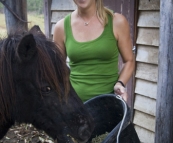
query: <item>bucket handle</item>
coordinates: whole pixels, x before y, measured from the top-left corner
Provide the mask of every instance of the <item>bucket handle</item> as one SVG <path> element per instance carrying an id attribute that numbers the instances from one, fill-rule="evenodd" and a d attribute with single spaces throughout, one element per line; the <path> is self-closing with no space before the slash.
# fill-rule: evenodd
<path id="1" fill-rule="evenodd" d="M 115 95 L 115 97 L 123 102 L 125 108 L 123 109 L 125 109 L 124 112 L 123 118 L 121 124 L 117 135 L 117 139 L 116 143 L 119 143 L 119 137 L 122 129 L 123 123 L 124 125 L 125 118 L 127 114 L 127 107 L 126 103 L 120 95 Z"/>

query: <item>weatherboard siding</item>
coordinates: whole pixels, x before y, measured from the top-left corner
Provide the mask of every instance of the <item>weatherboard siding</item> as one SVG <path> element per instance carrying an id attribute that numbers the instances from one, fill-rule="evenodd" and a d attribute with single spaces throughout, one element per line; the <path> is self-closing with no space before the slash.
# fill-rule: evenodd
<path id="1" fill-rule="evenodd" d="M 53 33 L 55 25 L 59 20 L 63 18 L 70 13 L 76 9 L 76 6 L 72 0 L 52 0 L 51 7 L 51 29 L 50 27 L 51 31 L 51 35 L 53 36 Z"/>
<path id="2" fill-rule="evenodd" d="M 134 115 L 133 122 L 135 126 L 135 128 L 142 143 L 154 143 L 155 134 L 155 124 L 156 108 L 157 92 L 158 70 L 158 61 L 159 41 L 159 37 L 160 15 L 160 0 L 139 0 L 138 14 L 139 16 L 137 22 L 137 42 L 136 40 L 137 47 L 136 58 L 135 87 L 135 92 L 134 111 Z"/>

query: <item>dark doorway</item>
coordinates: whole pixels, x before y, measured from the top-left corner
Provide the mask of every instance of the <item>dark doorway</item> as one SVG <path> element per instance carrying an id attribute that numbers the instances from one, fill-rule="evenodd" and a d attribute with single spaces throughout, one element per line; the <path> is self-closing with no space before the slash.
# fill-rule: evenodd
<path id="1" fill-rule="evenodd" d="M 137 1 L 135 0 L 103 0 L 105 6 L 111 9 L 115 12 L 123 14 L 127 19 L 129 23 L 130 27 L 132 43 L 132 49 L 137 44 L 135 44 L 136 42 L 136 23 L 135 19 L 137 16 L 135 11 L 137 11 L 136 9 L 137 5 Z M 134 74 L 131 79 L 129 81 L 126 87 L 129 96 L 128 103 L 129 106 L 132 110 L 133 112 L 134 93 Z M 123 63 L 121 57 L 119 59 L 119 69 L 121 69 L 123 65 Z"/>

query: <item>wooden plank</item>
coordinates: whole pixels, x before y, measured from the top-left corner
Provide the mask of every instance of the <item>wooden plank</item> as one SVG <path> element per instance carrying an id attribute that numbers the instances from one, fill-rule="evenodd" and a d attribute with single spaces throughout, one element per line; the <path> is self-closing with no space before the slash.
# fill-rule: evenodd
<path id="1" fill-rule="evenodd" d="M 51 27 L 51 35 L 53 35 L 55 26 L 54 22 Z"/>
<path id="2" fill-rule="evenodd" d="M 154 116 L 156 115 L 156 100 L 154 99 L 149 98 L 138 94 L 135 96 L 134 109 L 135 109 L 137 110 L 148 114 Z"/>
<path id="3" fill-rule="evenodd" d="M 141 142 L 142 143 L 154 143 L 154 140 L 155 136 L 154 132 L 152 132 L 143 128 L 139 126 L 135 125 L 135 129 Z"/>
<path id="4" fill-rule="evenodd" d="M 155 132 L 155 117 L 148 114 L 143 113 L 145 112 L 140 112 L 136 110 L 135 111 L 133 123 L 137 125 L 153 132 Z"/>
<path id="5" fill-rule="evenodd" d="M 137 52 L 136 61 L 145 62 L 145 63 L 158 64 L 158 51 L 159 51 L 158 47 L 148 46 L 142 45 L 138 45 L 137 48 Z"/>
<path id="6" fill-rule="evenodd" d="M 137 26 L 140 27 L 152 27 L 159 28 L 160 26 L 160 12 L 158 11 L 139 11 L 139 17 Z"/>
<path id="7" fill-rule="evenodd" d="M 44 0 L 44 20 L 45 34 L 47 38 L 51 39 L 51 21 L 50 23 L 51 17 L 50 19 L 51 15 L 51 10 L 50 9 L 52 1 L 53 0 Z"/>
<path id="8" fill-rule="evenodd" d="M 75 10 L 76 8 L 76 7 L 75 3 L 71 0 L 52 0 L 51 10 L 53 11 L 60 10 Z"/>
<path id="9" fill-rule="evenodd" d="M 137 62 L 136 69 L 136 73 L 135 77 L 140 79 L 149 80 L 147 81 L 157 82 L 158 76 L 158 66 L 156 65 L 143 63 Z"/>
<path id="10" fill-rule="evenodd" d="M 73 11 L 53 11 L 52 14 L 51 23 L 55 23 L 66 16 L 67 15 Z"/>
<path id="11" fill-rule="evenodd" d="M 155 28 L 151 29 L 153 28 L 139 28 L 138 31 L 137 44 L 149 45 L 154 46 L 159 46 L 159 29 L 157 28 L 153 29 Z"/>
<path id="12" fill-rule="evenodd" d="M 139 10 L 159 10 L 160 8 L 160 0 L 139 0 Z"/>
<path id="13" fill-rule="evenodd" d="M 159 68 L 158 85 L 158 89 L 157 94 L 158 92 L 156 112 L 157 117 L 156 132 L 156 136 L 155 143 L 173 143 L 173 0 L 161 0 L 161 11 L 160 9 L 161 16 L 160 20 L 161 24 L 160 29 L 160 37 L 159 58 Z"/>
<path id="14" fill-rule="evenodd" d="M 157 83 L 152 82 L 144 80 L 138 79 L 136 79 L 136 83 L 135 92 L 137 94 L 143 95 L 147 97 L 149 97 L 155 99 L 156 99 L 157 91 Z"/>

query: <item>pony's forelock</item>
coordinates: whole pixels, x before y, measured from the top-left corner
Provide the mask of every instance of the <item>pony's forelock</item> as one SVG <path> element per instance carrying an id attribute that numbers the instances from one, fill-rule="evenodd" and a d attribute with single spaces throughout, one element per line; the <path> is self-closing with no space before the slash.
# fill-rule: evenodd
<path id="1" fill-rule="evenodd" d="M 35 36 L 35 38 L 38 50 L 38 59 L 39 67 L 38 71 L 41 72 L 39 75 L 42 79 L 43 76 L 45 81 L 46 80 L 52 87 L 54 87 L 58 94 L 61 99 L 64 95 L 67 97 L 69 90 L 69 76 L 68 69 L 64 60 L 64 59 L 63 55 L 55 44 L 51 41 L 47 39 L 41 38 L 39 36 Z M 52 55 L 50 55 L 48 51 L 51 51 Z M 62 85 L 58 84 L 61 83 Z M 64 89 L 61 88 L 64 87 Z M 49 48 L 51 49 L 48 49 Z M 52 56 L 54 57 L 51 57 Z"/>
<path id="2" fill-rule="evenodd" d="M 60 51 L 53 42 L 49 40 L 41 33 L 32 32 L 33 35 L 36 42 L 38 54 L 38 61 L 36 61 L 38 64 L 37 70 L 39 73 L 37 72 L 38 82 L 40 82 L 40 78 L 41 78 L 47 81 L 57 92 L 60 98 L 61 99 L 62 99 L 64 94 L 67 97 L 69 90 L 69 82 L 68 69 L 64 60 L 63 54 Z M 4 39 L 0 39 L 0 124 L 4 123 L 7 119 L 10 119 L 10 113 L 13 107 L 12 107 L 15 103 L 15 96 L 16 96 L 13 78 L 12 67 L 12 61 L 14 57 L 14 53 L 16 52 L 17 46 L 20 41 L 24 35 L 31 33 L 29 32 L 24 32 L 18 31 L 20 32 L 14 32 L 10 34 L 5 38 Z M 54 58 L 50 57 L 53 56 L 48 53 L 48 51 L 53 51 L 55 56 Z M 56 61 L 52 61 L 52 59 L 56 59 Z M 64 86 L 64 89 L 60 88 Z M 61 83 L 63 85 L 60 85 L 60 81 Z"/>

